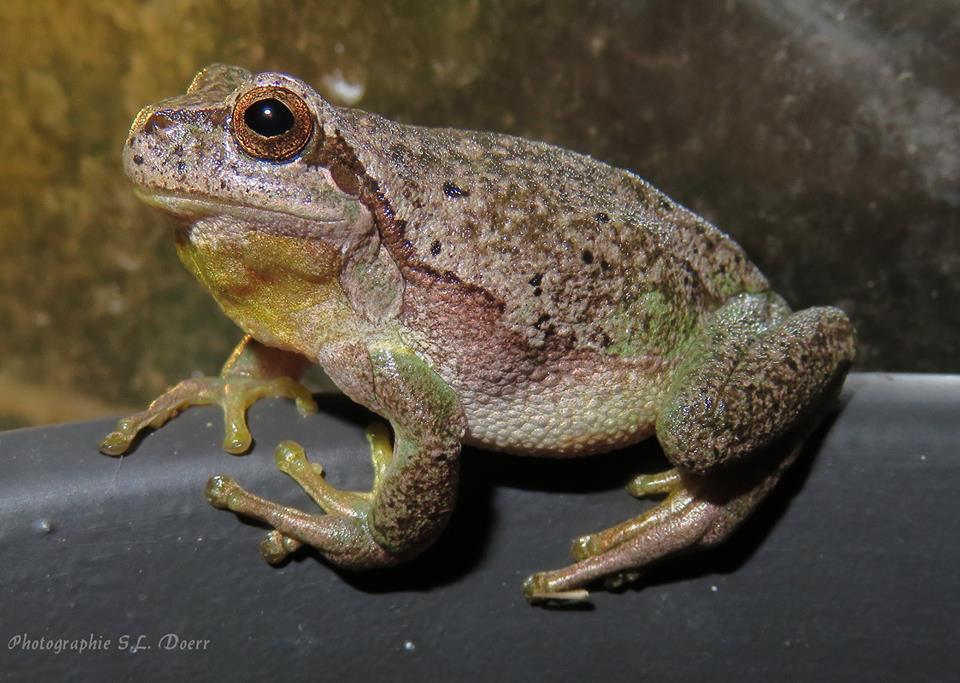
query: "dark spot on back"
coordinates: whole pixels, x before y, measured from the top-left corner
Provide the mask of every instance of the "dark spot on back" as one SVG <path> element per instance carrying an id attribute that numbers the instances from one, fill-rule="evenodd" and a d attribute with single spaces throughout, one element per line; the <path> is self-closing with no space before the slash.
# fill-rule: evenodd
<path id="1" fill-rule="evenodd" d="M 439 240 L 435 240 L 431 245 L 430 250 L 432 255 L 437 256 L 441 253 L 442 246 Z"/>
<path id="2" fill-rule="evenodd" d="M 142 165 L 144 162 L 143 156 L 139 155 L 134 155 L 133 160 L 136 165 Z"/>
<path id="3" fill-rule="evenodd" d="M 541 296 L 542 292 L 542 288 L 538 287 L 536 287 L 533 291 L 533 295 L 538 297 Z"/>
<path id="4" fill-rule="evenodd" d="M 609 264 L 605 259 L 601 259 L 600 264 L 601 270 L 606 271 L 610 268 Z"/>
<path id="5" fill-rule="evenodd" d="M 604 212 L 599 212 L 595 214 L 595 220 L 599 223 L 605 223 L 609 222 L 610 218 L 608 214 Z"/>
<path id="6" fill-rule="evenodd" d="M 448 181 L 443 184 L 443 193 L 449 198 L 454 199 L 469 196 L 469 192 L 461 188 L 450 181 Z"/>
<path id="7" fill-rule="evenodd" d="M 659 200 L 659 205 L 662 210 L 667 211 L 672 211 L 674 207 L 672 203 L 667 199 L 662 196 Z"/>
<path id="8" fill-rule="evenodd" d="M 177 163 L 176 167 L 178 172 L 184 172 L 186 164 L 182 161 L 181 161 Z"/>
<path id="9" fill-rule="evenodd" d="M 529 281 L 529 284 L 535 287 L 537 287 L 542 283 L 542 279 L 543 275 L 539 273 L 533 276 Z"/>
<path id="10" fill-rule="evenodd" d="M 582 261 L 586 264 L 591 264 L 594 259 L 593 253 L 589 250 L 584 250 L 581 255 Z"/>
<path id="11" fill-rule="evenodd" d="M 539 317 L 534 326 L 537 330 L 540 330 L 543 324 L 550 320 L 551 316 L 547 314 L 544 314 Z"/>

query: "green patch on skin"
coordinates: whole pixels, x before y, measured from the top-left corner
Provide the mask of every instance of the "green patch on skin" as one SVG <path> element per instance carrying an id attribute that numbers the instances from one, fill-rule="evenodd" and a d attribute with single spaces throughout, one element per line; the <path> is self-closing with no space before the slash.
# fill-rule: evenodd
<path id="1" fill-rule="evenodd" d="M 444 415 L 452 415 L 458 408 L 459 403 L 456 395 L 438 374 L 418 356 L 401 344 L 398 339 L 397 345 L 374 350 L 371 354 L 371 359 L 375 368 L 383 372 L 403 378 L 419 391 L 421 396 L 426 399 L 435 410 Z"/>
<path id="2" fill-rule="evenodd" d="M 637 303 L 623 305 L 614 315 L 608 323 L 613 342 L 606 350 L 607 354 L 627 358 L 653 354 L 666 356 L 675 351 L 681 341 L 686 338 L 693 325 L 693 316 L 682 306 L 679 311 L 661 291 L 651 291 L 642 295 Z"/>
<path id="3" fill-rule="evenodd" d="M 726 271 L 726 272 L 715 271 L 711 274 L 709 279 L 711 287 L 721 295 L 725 299 L 729 299 L 735 296 L 743 293 L 754 294 L 759 294 L 766 290 L 767 286 L 745 286 L 744 280 L 735 272 Z"/>
<path id="4" fill-rule="evenodd" d="M 619 312 L 610 321 L 610 328 L 613 333 L 612 337 L 616 340 L 605 351 L 610 355 L 628 357 L 643 355 L 644 340 L 640 337 L 634 335 L 634 327 L 636 323 L 632 316 L 625 313 Z"/>

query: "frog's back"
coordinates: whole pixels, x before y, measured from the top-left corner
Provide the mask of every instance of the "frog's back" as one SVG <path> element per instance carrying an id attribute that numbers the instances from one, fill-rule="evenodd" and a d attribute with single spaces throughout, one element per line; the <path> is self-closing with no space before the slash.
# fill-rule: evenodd
<path id="1" fill-rule="evenodd" d="M 672 348 L 700 316 L 741 291 L 765 291 L 768 282 L 732 240 L 698 216 L 675 203 L 636 175 L 557 147 L 499 134 L 406 126 L 356 110 L 339 110 L 342 135 L 376 185 L 395 234 L 383 236 L 402 265 L 485 292 L 500 304 L 503 322 L 536 347 L 551 337 L 618 356 L 659 355 Z"/>

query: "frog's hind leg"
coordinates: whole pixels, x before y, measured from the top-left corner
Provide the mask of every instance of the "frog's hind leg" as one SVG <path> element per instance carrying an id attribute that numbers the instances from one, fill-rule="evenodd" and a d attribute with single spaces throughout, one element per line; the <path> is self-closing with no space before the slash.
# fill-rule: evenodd
<path id="1" fill-rule="evenodd" d="M 528 597 L 536 600 L 572 595 L 585 584 L 600 577 L 622 577 L 655 560 L 684 549 L 712 545 L 724 539 L 758 505 L 799 451 L 799 445 L 821 416 L 823 406 L 838 390 L 854 357 L 854 333 L 848 318 L 836 308 L 810 308 L 792 314 L 783 301 L 772 293 L 737 295 L 716 311 L 685 350 L 685 360 L 673 376 L 656 423 L 656 434 L 667 458 L 678 471 L 636 478 L 629 489 L 636 494 L 667 493 L 667 499 L 638 518 L 574 542 L 573 553 L 578 562 L 564 569 L 533 575 L 524 586 Z"/>
<path id="2" fill-rule="evenodd" d="M 680 474 L 676 469 L 654 475 L 639 475 L 627 489 L 636 495 L 667 493 L 667 497 L 657 505 L 640 515 L 612 528 L 576 539 L 570 552 L 577 562 L 561 569 L 534 574 L 524 582 L 524 594 L 531 602 L 584 600 L 587 596 L 585 585 L 605 577 L 613 586 L 636 578 L 640 569 L 655 561 L 683 550 L 714 545 L 728 537 L 749 512 L 759 504 L 800 451 L 799 443 L 770 471 L 753 468 L 750 475 L 742 478 L 732 477 L 725 493 L 714 478 L 707 489 L 701 477 Z"/>
<path id="3" fill-rule="evenodd" d="M 295 480 L 321 507 L 325 514 L 311 514 L 254 496 L 226 476 L 213 477 L 207 484 L 206 495 L 212 505 L 258 520 L 273 528 L 260 547 L 265 559 L 272 563 L 281 562 L 287 554 L 306 544 L 314 547 L 334 565 L 352 569 L 392 566 L 426 549 L 439 535 L 451 515 L 457 490 L 460 447 L 466 424 L 460 403 L 452 389 L 419 358 L 403 350 L 379 349 L 370 355 L 379 405 L 393 426 L 394 441 L 392 447 L 386 426 L 378 425 L 368 432 L 374 468 L 373 489 L 367 492 L 341 491 L 324 480 L 322 467 L 308 462 L 302 448 L 293 442 L 282 442 L 276 450 L 277 467 Z"/>

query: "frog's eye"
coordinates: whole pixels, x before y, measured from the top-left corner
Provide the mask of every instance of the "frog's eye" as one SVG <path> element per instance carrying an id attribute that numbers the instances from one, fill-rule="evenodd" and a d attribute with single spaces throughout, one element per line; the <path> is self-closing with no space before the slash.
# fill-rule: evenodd
<path id="1" fill-rule="evenodd" d="M 310 139 L 313 128 L 313 117 L 305 102 L 290 90 L 274 86 L 254 88 L 240 97 L 234 106 L 232 119 L 234 136 L 242 149 L 252 157 L 277 162 L 289 160 L 301 151 Z"/>

